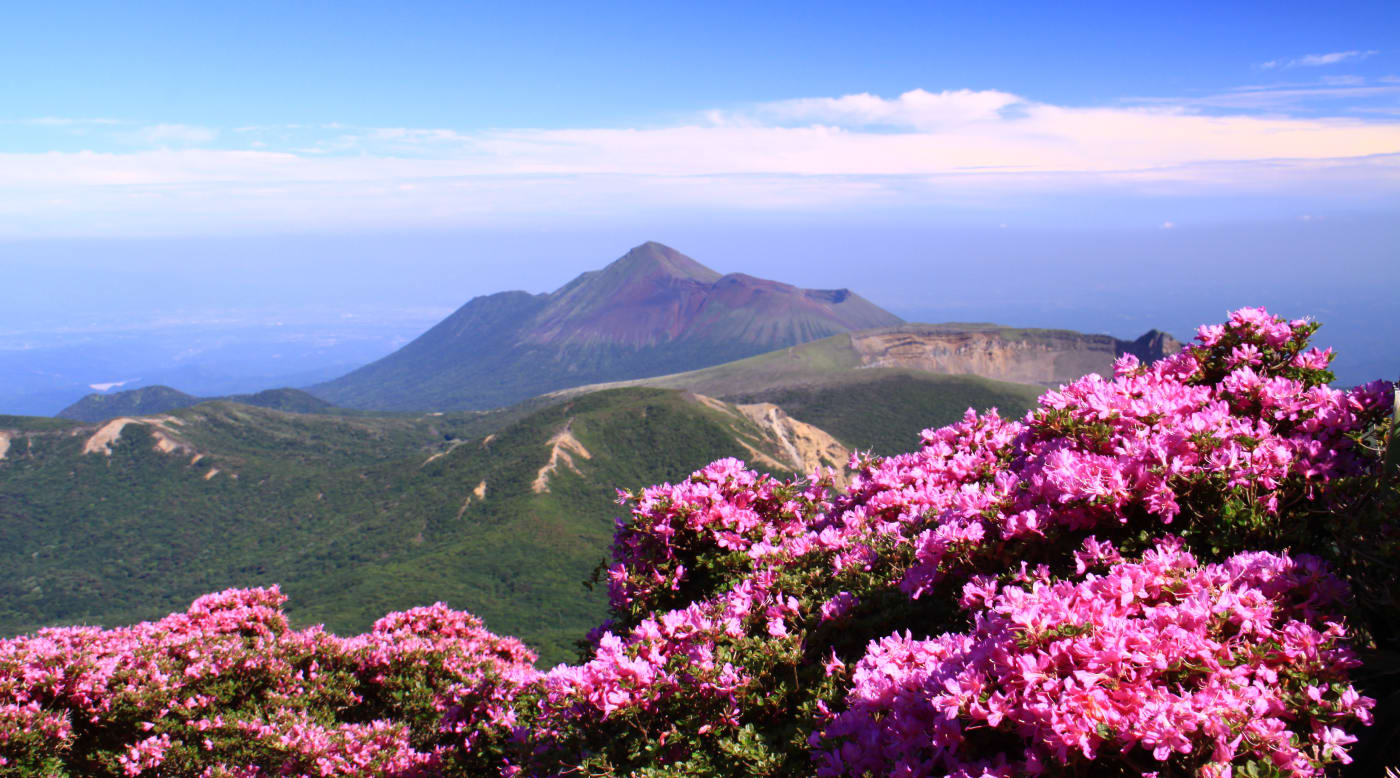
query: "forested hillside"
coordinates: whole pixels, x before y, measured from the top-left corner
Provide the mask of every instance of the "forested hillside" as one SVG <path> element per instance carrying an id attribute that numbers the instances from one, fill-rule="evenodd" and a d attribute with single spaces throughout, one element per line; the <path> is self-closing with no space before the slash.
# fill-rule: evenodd
<path id="1" fill-rule="evenodd" d="M 755 459 L 780 472 L 806 470 L 807 463 L 790 460 L 788 441 L 733 407 L 674 391 L 639 389 L 590 394 L 537 411 L 353 417 L 292 414 L 227 402 L 89 426 L 56 420 L 0 419 L 6 449 L 0 461 L 0 565 L 11 572 L 0 585 L 0 628 L 11 634 L 49 624 L 114 624 L 154 617 L 207 589 L 278 584 L 298 599 L 290 615 L 298 624 L 325 623 L 333 630 L 357 633 L 385 611 L 445 599 L 523 637 L 553 661 L 572 656 L 572 645 L 603 615 L 603 596 L 582 586 L 606 552 L 617 514 L 616 489 L 681 478 L 706 461 L 727 456 Z M 844 466 L 845 450 L 838 447 L 825 464 Z"/>

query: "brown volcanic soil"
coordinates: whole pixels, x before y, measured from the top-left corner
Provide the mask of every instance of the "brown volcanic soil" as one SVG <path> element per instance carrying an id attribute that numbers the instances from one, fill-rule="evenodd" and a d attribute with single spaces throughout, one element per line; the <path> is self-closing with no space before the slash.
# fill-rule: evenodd
<path id="1" fill-rule="evenodd" d="M 649 241 L 602 270 L 586 273 L 552 295 L 551 300 L 521 337 L 522 342 L 557 345 L 608 344 L 643 347 L 688 340 L 718 340 L 776 347 L 814 340 L 849 330 L 898 324 L 901 320 L 848 290 L 804 290 L 789 284 L 736 273 L 723 276 L 666 246 Z"/>

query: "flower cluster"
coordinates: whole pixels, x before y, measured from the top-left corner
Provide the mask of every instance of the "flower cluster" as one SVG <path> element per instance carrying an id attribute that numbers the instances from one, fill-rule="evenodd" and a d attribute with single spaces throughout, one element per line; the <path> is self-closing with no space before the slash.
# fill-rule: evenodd
<path id="1" fill-rule="evenodd" d="M 275 588 L 231 590 L 197 599 L 186 612 L 131 627 L 108 630 L 84 627 L 41 630 L 37 635 L 0 642 L 0 770 L 21 774 L 63 774 L 62 764 L 75 774 L 340 775 L 435 773 L 469 763 L 474 742 L 499 728 L 501 738 L 509 736 L 515 690 L 535 680 L 534 657 L 518 640 L 491 636 L 476 618 L 438 605 L 386 616 L 367 634 L 345 640 L 318 629 L 291 631 L 280 609 L 285 597 Z"/>
<path id="2" fill-rule="evenodd" d="M 857 475 L 842 526 L 875 522 L 889 533 L 914 539 L 917 561 L 903 580 L 905 590 L 917 597 L 950 571 L 1000 567 L 1012 560 L 1064 555 L 1055 540 L 1120 524 L 1117 540 L 1146 528 L 1185 523 L 1182 534 L 1204 537 L 1214 546 L 1284 545 L 1314 529 L 1301 511 L 1285 522 L 1280 507 L 1304 502 L 1325 524 L 1331 504 L 1313 502 L 1335 480 L 1364 473 L 1376 465 L 1354 438 L 1386 417 L 1393 397 L 1389 383 L 1377 382 L 1343 392 L 1324 384 L 1326 354 L 1305 348 L 1313 323 L 1276 321 L 1257 309 L 1244 309 L 1202 337 L 1216 345 L 1194 347 L 1147 367 L 1129 355 L 1120 359 L 1111 382 L 1092 375 L 1043 396 L 1039 408 L 1019 423 L 970 412 L 962 424 L 927 432 L 922 450 L 867 466 Z M 1247 346 L 1272 360 L 1266 365 L 1238 362 L 1232 354 Z"/>
<path id="3" fill-rule="evenodd" d="M 1337 515 L 1379 463 L 1361 439 L 1391 413 L 1392 386 L 1382 381 L 1345 391 L 1328 387 L 1330 352 L 1307 347 L 1314 322 L 1280 320 L 1259 309 L 1243 309 L 1222 325 L 1203 329 L 1196 345 L 1149 366 L 1125 355 L 1108 381 L 1094 374 L 1043 396 L 1039 408 L 1018 421 L 970 411 L 960 423 L 924 433 L 920 451 L 882 459 L 857 459 L 847 493 L 836 494 L 828 477 L 786 482 L 747 471 L 731 459 L 715 463 L 683 483 L 645 489 L 617 534 L 609 580 L 615 614 L 624 626 L 683 604 L 763 606 L 768 581 L 797 596 L 796 608 L 770 635 L 750 631 L 733 661 L 750 680 L 742 722 L 767 727 L 757 699 L 783 699 L 790 711 L 807 711 L 823 769 L 832 774 L 936 774 L 943 769 L 1034 771 L 1069 759 L 1121 761 L 1149 772 L 1190 763 L 1208 773 L 1257 760 L 1301 776 L 1347 760 L 1348 729 L 1367 722 L 1366 701 L 1345 682 L 1351 668 L 1340 589 L 1313 558 L 1239 556 L 1198 567 L 1187 548 L 1212 553 L 1311 548 L 1319 539 L 1347 541 Z M 1040 726 L 1003 724 L 1000 736 L 972 713 L 1006 667 L 1048 662 L 1076 684 L 1097 673 L 1119 708 L 1151 719 L 1098 720 L 1088 732 L 1066 729 L 1051 740 L 1065 713 L 1051 706 Z M 1016 599 L 1024 587 L 1080 597 L 1079 616 L 1045 627 L 1073 640 L 1047 655 L 997 609 Z M 1287 677 L 1296 682 L 1249 708 L 1276 730 L 1268 738 L 1260 731 L 1203 726 L 1250 692 L 1217 693 L 1245 679 L 1258 693 L 1310 642 L 1327 646 Z M 1178 640 L 1133 649 L 1153 670 L 1095 666 L 1085 647 L 1114 633 L 1074 634 L 1098 618 L 1115 625 L 1121 637 L 1144 622 Z M 937 697 L 947 677 L 905 689 L 908 717 L 866 705 L 862 693 L 893 694 L 900 683 L 930 675 L 934 656 L 949 673 L 983 673 L 978 693 Z M 1273 626 L 1243 629 L 1215 619 L 1184 626 L 1199 609 L 1253 598 L 1260 608 L 1281 608 L 1290 591 L 1318 594 L 1304 612 L 1253 612 Z M 1297 569 L 1310 583 L 1288 589 L 1260 579 L 1242 595 L 1208 582 L 1247 564 Z M 871 678 L 886 672 L 876 660 L 861 660 L 849 695 L 830 681 L 865 651 L 858 635 L 869 641 L 871 657 L 903 645 L 908 673 L 880 690 Z M 1179 577 L 1163 596 L 1195 599 L 1149 604 L 1140 597 L 1107 599 L 1102 590 L 1159 568 Z M 1083 543 L 1118 567 L 1091 586 Z M 774 662 L 771 641 L 799 639 L 789 665 Z M 900 732 L 891 741 L 854 722 L 878 720 Z M 786 672 L 810 692 L 790 695 L 772 677 Z M 891 758 L 899 742 L 918 742 L 924 750 L 906 760 Z M 926 751 L 946 733 L 947 761 L 939 763 Z M 937 641 L 914 641 L 909 630 L 948 632 Z M 1303 713 L 1322 703 L 1336 704 L 1331 717 Z M 1153 545 L 1150 538 L 1170 529 L 1178 534 L 1166 545 Z M 958 615 L 942 602 L 960 597 L 969 611 Z M 801 774 L 802 760 L 790 757 L 787 768 Z M 594 662 L 614 654 L 604 646 Z"/>
<path id="4" fill-rule="evenodd" d="M 715 583 L 748 571 L 749 557 L 759 557 L 794 542 L 801 543 L 810 533 L 810 523 L 832 507 L 827 499 L 833 484 L 831 476 L 815 477 L 800 486 L 747 470 L 739 459 L 721 459 L 694 473 L 686 482 L 648 487 L 638 495 L 620 492 L 621 502 L 635 502 L 630 519 L 621 522 L 612 547 L 613 564 L 607 569 L 611 606 L 618 614 L 645 614 L 670 605 L 679 605 L 715 593 Z"/>
<path id="5" fill-rule="evenodd" d="M 1346 670 L 1356 665 L 1343 625 L 1329 621 L 1346 589 L 1313 558 L 1254 552 L 1237 555 L 1219 564 L 1201 565 L 1174 539 L 1161 542 L 1135 562 L 1124 561 L 1113 552 L 1101 557 L 1108 571 L 1075 581 L 1052 581 L 1043 570 L 1002 588 L 989 581 L 969 581 L 963 602 L 976 619 L 972 630 L 925 640 L 894 634 L 874 643 L 854 669 L 847 708 L 820 735 L 819 775 L 1008 776 L 1054 773 L 1067 765 L 1103 758 L 1158 770 L 1171 763 L 1181 774 L 1228 775 L 1231 764 L 1266 763 L 1291 776 L 1321 775 L 1327 763 L 1346 760 L 1347 726 L 1368 722 L 1370 702 L 1346 682 Z M 1022 747 L 992 752 L 984 744 L 1018 742 Z"/>
<path id="6" fill-rule="evenodd" d="M 1243 308 L 1222 324 L 1202 327 L 1194 344 L 1150 366 L 1123 356 L 1110 380 L 1092 375 L 1048 393 L 1019 421 L 970 410 L 958 424 L 924 432 L 919 451 L 887 458 L 856 456 L 844 491 L 831 473 L 784 481 L 721 459 L 682 481 L 621 495 L 631 514 L 619 523 L 606 576 L 613 619 L 595 630 L 586 659 L 541 673 L 520 641 L 491 635 L 477 618 L 439 605 L 386 616 L 367 634 L 348 638 L 287 626 L 277 589 L 234 590 L 201 598 L 184 614 L 121 629 L 66 628 L 0 642 L 0 773 L 110 775 L 680 775 L 863 776 L 1082 774 L 1319 776 L 1348 761 L 1374 704 L 1354 680 L 1356 642 L 1385 636 L 1347 586 L 1400 579 L 1393 554 L 1400 494 L 1376 444 L 1391 422 L 1393 386 L 1380 382 L 1345 390 L 1329 387 L 1331 353 L 1307 346 L 1316 325 Z M 1390 539 L 1374 553 L 1356 553 L 1356 539 Z"/>

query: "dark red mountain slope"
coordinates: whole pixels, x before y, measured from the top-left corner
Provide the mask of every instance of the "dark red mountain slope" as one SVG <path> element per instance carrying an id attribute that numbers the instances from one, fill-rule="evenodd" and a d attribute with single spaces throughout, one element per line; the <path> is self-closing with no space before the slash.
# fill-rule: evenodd
<path id="1" fill-rule="evenodd" d="M 507 405 L 549 391 L 595 382 L 652 376 L 713 365 L 853 330 L 895 325 L 901 320 L 848 290 L 808 290 L 739 273 L 723 275 L 664 245 L 649 241 L 600 270 L 587 272 L 549 295 L 508 292 L 476 298 L 398 352 L 340 378 L 311 388 L 312 393 L 346 407 L 405 410 L 478 409 Z"/>

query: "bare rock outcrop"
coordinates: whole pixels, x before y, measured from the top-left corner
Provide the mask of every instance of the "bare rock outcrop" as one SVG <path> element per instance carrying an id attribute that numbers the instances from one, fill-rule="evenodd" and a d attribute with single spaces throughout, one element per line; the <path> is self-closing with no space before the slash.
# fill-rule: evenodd
<path id="1" fill-rule="evenodd" d="M 536 493 L 548 492 L 550 478 L 561 465 L 579 473 L 573 457 L 577 456 L 583 459 L 592 459 L 592 454 L 571 434 L 571 421 L 548 441 L 550 448 L 550 459 L 538 472 L 531 489 Z"/>
<path id="2" fill-rule="evenodd" d="M 165 453 L 181 452 L 198 455 L 195 449 L 187 443 L 177 437 L 175 427 L 183 423 L 178 419 L 168 416 L 154 416 L 138 418 L 121 417 L 108 421 L 96 430 L 85 442 L 82 450 L 82 454 L 99 454 L 111 456 L 113 446 L 120 437 L 124 429 L 130 425 L 146 426 L 150 428 L 156 450 Z"/>
<path id="3" fill-rule="evenodd" d="M 690 392 L 689 397 L 705 406 L 755 425 L 762 436 L 763 440 L 747 441 L 742 436 L 735 438 L 747 451 L 752 464 L 762 467 L 801 473 L 810 473 L 819 469 L 832 468 L 836 470 L 838 483 L 844 483 L 844 470 L 849 461 L 850 451 L 824 430 L 793 418 L 774 403 L 761 403 L 732 405 L 706 395 Z M 754 443 L 766 444 L 762 449 Z"/>
<path id="4" fill-rule="evenodd" d="M 1168 334 L 1153 330 L 1134 341 L 1124 341 L 1108 336 L 1060 330 L 1026 330 L 988 325 L 908 325 L 851 333 L 851 343 L 863 367 L 907 368 L 945 374 L 970 374 L 1003 381 L 1050 386 L 1071 382 L 1090 372 L 1111 376 L 1113 363 L 1122 354 L 1130 352 L 1146 363 L 1180 350 L 1181 343 Z"/>
<path id="5" fill-rule="evenodd" d="M 807 473 L 826 468 L 844 469 L 849 460 L 850 452 L 829 434 L 821 429 L 791 417 L 777 405 L 769 403 L 735 405 L 738 411 L 765 431 L 783 455 L 782 465 L 787 469 L 800 473 Z"/>

